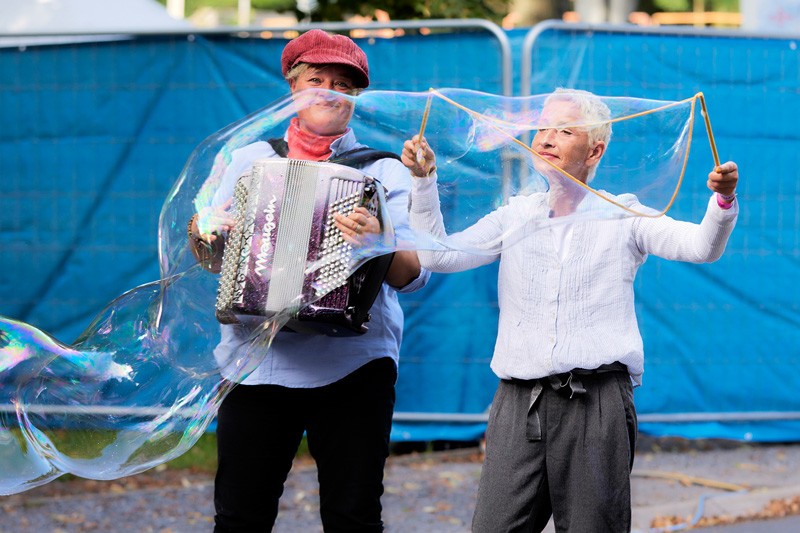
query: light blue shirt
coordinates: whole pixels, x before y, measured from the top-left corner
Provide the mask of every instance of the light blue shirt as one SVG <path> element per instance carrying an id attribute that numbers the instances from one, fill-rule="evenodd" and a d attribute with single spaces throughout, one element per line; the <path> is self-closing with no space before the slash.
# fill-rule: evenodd
<path id="1" fill-rule="evenodd" d="M 323 386 L 338 381 L 372 360 L 390 356 L 397 364 L 403 331 L 403 311 L 398 301 L 397 292 L 412 292 L 424 287 L 431 274 L 423 268 L 420 275 L 406 286 L 396 290 L 384 283 L 371 309 L 367 334 L 350 337 L 333 337 L 283 332 L 278 333 L 268 350 L 261 342 L 253 342 L 253 333 L 249 326 L 241 325 L 221 325 L 221 341 L 213 352 L 226 378 L 235 379 L 231 374 L 232 365 L 247 361 L 247 368 L 257 365 L 241 383 L 246 384 L 272 384 L 295 388 L 310 388 Z M 413 240 L 408 219 L 408 199 L 411 183 L 409 172 L 399 161 L 390 158 L 372 162 L 361 168 L 363 172 L 378 179 L 386 190 L 387 207 L 398 242 Z M 259 141 L 234 151 L 229 165 L 214 199 L 214 205 L 219 205 L 230 198 L 237 178 L 248 169 L 255 159 L 278 156 L 268 142 Z M 350 129 L 332 144 L 332 157 L 364 145 L 358 143 Z"/>

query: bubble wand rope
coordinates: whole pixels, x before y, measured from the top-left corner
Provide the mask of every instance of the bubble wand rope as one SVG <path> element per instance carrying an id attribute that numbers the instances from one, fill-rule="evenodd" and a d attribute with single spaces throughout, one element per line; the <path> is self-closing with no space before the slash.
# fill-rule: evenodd
<path id="1" fill-rule="evenodd" d="M 656 214 L 641 213 L 606 197 L 585 183 L 581 181 L 551 162 L 544 158 L 538 153 L 496 125 L 494 120 L 464 106 L 447 97 L 431 87 L 431 92 L 440 98 L 462 110 L 474 118 L 485 123 L 500 134 L 505 136 L 542 161 L 558 171 L 575 183 L 601 199 L 634 215 L 649 218 L 656 218 L 665 214 L 672 206 L 680 188 L 687 165 L 694 123 L 694 104 L 698 95 L 677 102 L 673 102 L 661 107 L 598 123 L 611 123 L 647 115 L 669 108 L 686 103 L 691 101 L 688 138 L 689 144 L 683 158 L 683 162 L 678 184 L 668 204 L 663 210 Z"/>

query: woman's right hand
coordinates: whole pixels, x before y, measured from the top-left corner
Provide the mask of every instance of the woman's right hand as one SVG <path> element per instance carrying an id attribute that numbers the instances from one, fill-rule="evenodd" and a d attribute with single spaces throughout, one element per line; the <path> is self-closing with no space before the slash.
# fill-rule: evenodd
<path id="1" fill-rule="evenodd" d="M 199 215 L 199 219 L 196 223 L 195 230 L 201 239 L 210 244 L 214 242 L 218 236 L 229 231 L 235 223 L 235 220 L 230 213 L 230 209 L 232 205 L 232 197 L 222 204 L 216 207 L 210 207 L 202 209 Z"/>
<path id="2" fill-rule="evenodd" d="M 236 224 L 229 211 L 232 205 L 232 198 L 219 206 L 203 208 L 190 219 L 188 229 L 189 247 L 193 255 L 203 268 L 213 273 L 217 273 L 221 271 L 223 252 L 225 244 L 225 234 Z"/>
<path id="3" fill-rule="evenodd" d="M 420 138 L 419 135 L 415 135 L 409 140 L 405 141 L 401 155 L 401 159 L 404 165 L 410 170 L 411 174 L 415 177 L 421 178 L 430 176 L 436 169 L 435 156 L 424 137 Z"/>

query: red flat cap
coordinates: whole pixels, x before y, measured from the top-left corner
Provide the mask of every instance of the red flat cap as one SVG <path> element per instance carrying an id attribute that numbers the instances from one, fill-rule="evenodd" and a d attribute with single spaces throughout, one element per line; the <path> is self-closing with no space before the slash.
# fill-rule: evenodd
<path id="1" fill-rule="evenodd" d="M 360 88 L 365 88 L 369 86 L 369 71 L 367 57 L 363 50 L 351 39 L 342 35 L 333 35 L 319 29 L 313 29 L 291 40 L 284 48 L 281 61 L 284 76 L 295 66 L 299 63 L 306 63 L 316 65 L 335 64 L 350 67 L 355 75 L 354 83 Z"/>

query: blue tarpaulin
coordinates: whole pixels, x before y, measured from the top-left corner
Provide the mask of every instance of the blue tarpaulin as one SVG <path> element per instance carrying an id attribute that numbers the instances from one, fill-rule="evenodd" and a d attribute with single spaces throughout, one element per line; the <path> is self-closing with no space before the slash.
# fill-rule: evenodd
<path id="1" fill-rule="evenodd" d="M 741 178 L 737 190 L 742 211 L 724 256 L 712 265 L 693 265 L 650 258 L 641 269 L 635 283 L 638 316 L 645 346 L 645 371 L 643 384 L 634 394 L 640 417 L 686 414 L 710 420 L 691 423 L 641 423 L 640 429 L 654 434 L 729 438 L 762 441 L 794 441 L 800 438 L 798 387 L 800 364 L 800 291 L 794 285 L 800 271 L 800 192 L 797 118 L 800 114 L 800 59 L 796 39 L 755 37 L 709 32 L 633 32 L 599 28 L 588 30 L 557 24 L 541 26 L 532 51 L 531 94 L 547 92 L 555 85 L 577 87 L 605 95 L 681 100 L 700 92 L 704 93 L 721 161 L 734 160 L 739 164 Z M 705 181 L 714 163 L 708 142 L 698 126 L 685 180 L 670 216 L 699 222 L 709 195 Z M 746 412 L 764 421 L 731 419 L 746 418 Z"/>
<path id="2" fill-rule="evenodd" d="M 794 388 L 800 385 L 800 292 L 793 285 L 800 272 L 800 195 L 796 118 L 800 115 L 800 58 L 795 40 L 645 32 L 589 31 L 557 25 L 542 27 L 531 48 L 531 94 L 547 93 L 557 86 L 581 88 L 603 95 L 679 100 L 704 92 L 721 157 L 739 162 L 741 216 L 724 258 L 711 265 L 693 265 L 649 259 L 636 279 L 637 307 L 646 353 L 644 385 L 635 391 L 643 431 L 659 434 L 791 442 L 800 438 L 800 423 L 790 420 L 726 421 L 710 415 L 800 411 Z M 159 278 L 156 251 L 158 215 L 167 194 L 193 149 L 207 136 L 288 92 L 278 66 L 284 39 L 260 39 L 223 35 L 175 35 L 53 46 L 0 49 L 0 182 L 0 227 L 4 242 L 0 263 L 0 314 L 33 324 L 67 343 L 74 340 L 103 306 L 127 289 Z M 458 420 L 458 415 L 482 415 L 488 410 L 497 380 L 489 369 L 497 321 L 496 264 L 449 277 L 435 274 L 425 290 L 402 297 L 406 318 L 396 410 L 400 416 L 392 433 L 395 440 L 472 440 L 480 437 L 486 425 L 479 420 Z M 370 59 L 372 89 L 423 91 L 431 87 L 458 87 L 501 94 L 503 88 L 498 41 L 487 32 L 458 32 L 420 36 L 359 39 Z M 704 179 L 714 162 L 699 126 L 684 183 L 670 216 L 699 222 L 709 196 Z M 711 420 L 698 422 L 646 422 L 648 415 L 709 414 Z M 514 52 L 515 92 L 520 93 L 518 62 L 526 31 L 509 33 Z M 414 412 L 437 415 L 428 421 L 412 420 Z"/>

